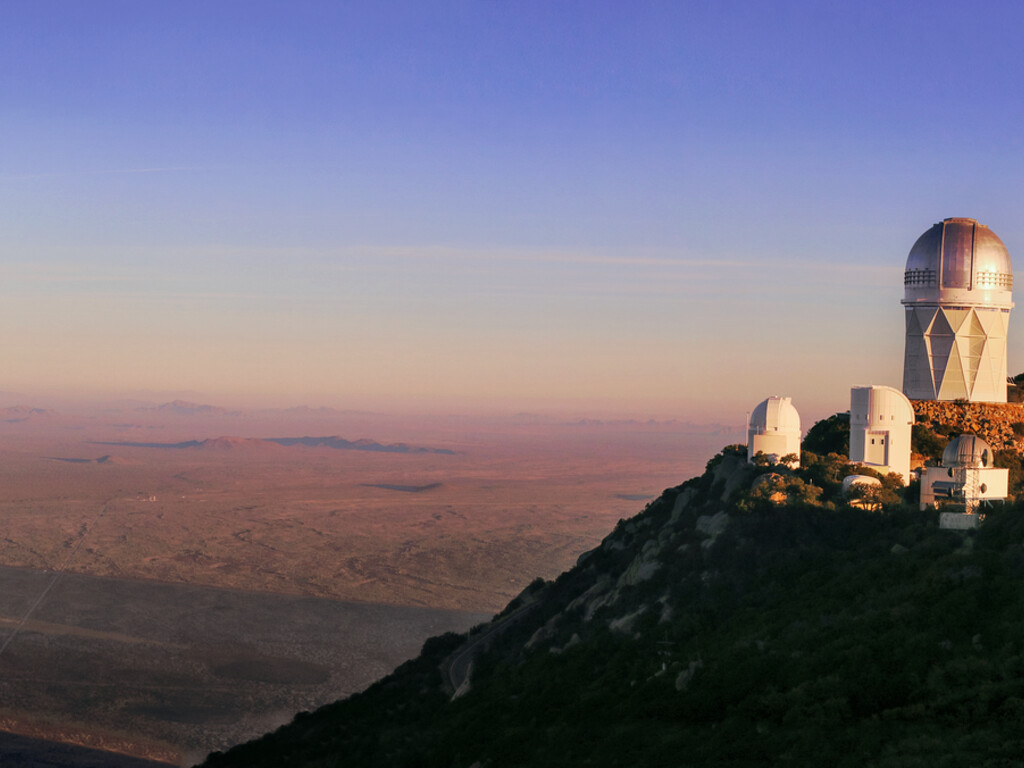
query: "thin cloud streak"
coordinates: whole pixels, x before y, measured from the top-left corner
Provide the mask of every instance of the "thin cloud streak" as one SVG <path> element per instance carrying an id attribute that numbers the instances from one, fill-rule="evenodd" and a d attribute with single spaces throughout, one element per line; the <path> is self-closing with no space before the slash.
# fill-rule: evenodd
<path id="1" fill-rule="evenodd" d="M 574 252 L 465 249 L 428 247 L 367 247 L 332 251 L 334 255 L 417 260 L 449 260 L 488 262 L 596 265 L 642 267 L 664 267 L 684 269 L 701 267 L 767 269 L 777 270 L 798 269 L 820 273 L 854 275 L 873 274 L 887 279 L 903 269 L 892 266 L 842 262 L 838 263 L 793 259 L 788 260 L 739 258 L 647 256 L 616 256 L 572 251 Z M 327 269 L 348 270 L 352 265 L 329 265 Z"/>
<path id="2" fill-rule="evenodd" d="M 45 268 L 20 264 L 0 265 L 0 280 L 7 285 L 16 281 L 22 284 L 51 285 L 55 283 L 78 284 L 93 284 L 113 282 L 129 282 L 139 278 L 135 276 L 94 270 L 89 273 L 85 272 L 80 268 L 58 266 Z"/>
<path id="3" fill-rule="evenodd" d="M 169 166 L 161 167 L 154 167 L 86 170 L 72 171 L 61 171 L 25 174 L 0 174 L 0 182 L 82 177 L 104 175 L 117 175 L 140 174 L 212 170 L 206 166 Z"/>

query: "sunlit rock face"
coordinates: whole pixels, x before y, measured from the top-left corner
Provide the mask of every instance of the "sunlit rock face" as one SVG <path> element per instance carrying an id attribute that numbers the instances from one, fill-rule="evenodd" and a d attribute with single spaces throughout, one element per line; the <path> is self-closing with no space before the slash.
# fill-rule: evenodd
<path id="1" fill-rule="evenodd" d="M 972 219 L 950 218 L 933 226 L 916 241 L 908 256 L 905 276 L 906 340 L 903 391 L 909 398 L 931 400 L 963 400 L 981 402 L 1006 402 L 1006 363 L 1007 329 L 1012 300 L 1012 264 L 1005 245 L 989 228 Z"/>

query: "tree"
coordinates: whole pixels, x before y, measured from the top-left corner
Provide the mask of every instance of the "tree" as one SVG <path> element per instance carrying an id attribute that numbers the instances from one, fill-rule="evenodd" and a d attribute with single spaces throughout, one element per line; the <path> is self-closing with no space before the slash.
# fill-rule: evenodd
<path id="1" fill-rule="evenodd" d="M 841 491 L 842 480 L 848 473 L 848 457 L 835 453 L 830 453 L 826 455 L 819 455 L 810 451 L 803 451 L 801 458 L 801 467 L 795 473 L 806 482 L 819 487 L 823 490 L 822 501 L 837 501 Z"/>
<path id="2" fill-rule="evenodd" d="M 843 455 L 849 454 L 850 416 L 848 412 L 841 412 L 814 424 L 808 432 L 803 441 L 802 445 L 803 451 L 811 451 L 822 456 L 832 453 Z"/>
<path id="3" fill-rule="evenodd" d="M 912 428 L 911 445 L 911 450 L 927 458 L 940 462 L 943 451 L 948 441 L 938 435 L 932 430 L 922 424 L 914 424 Z"/>

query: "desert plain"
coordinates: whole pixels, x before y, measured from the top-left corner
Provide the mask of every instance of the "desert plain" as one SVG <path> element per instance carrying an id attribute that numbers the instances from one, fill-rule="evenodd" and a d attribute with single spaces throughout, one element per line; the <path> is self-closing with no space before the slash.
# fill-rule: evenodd
<path id="1" fill-rule="evenodd" d="M 492 615 L 537 577 L 553 578 L 664 489 L 697 474 L 716 449 L 739 438 L 739 430 L 671 421 L 599 420 L 526 414 L 402 416 L 315 408 L 242 411 L 178 401 L 166 403 L 124 402 L 54 409 L 14 403 L 0 412 L 0 731 L 183 765 L 274 727 L 294 715 L 359 690 L 418 652 L 425 638 L 450 630 L 463 631 Z"/>

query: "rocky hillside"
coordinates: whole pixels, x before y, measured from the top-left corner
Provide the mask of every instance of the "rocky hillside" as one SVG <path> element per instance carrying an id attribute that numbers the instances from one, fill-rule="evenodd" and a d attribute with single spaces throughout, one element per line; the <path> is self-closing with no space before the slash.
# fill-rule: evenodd
<path id="1" fill-rule="evenodd" d="M 839 500 L 842 458 L 809 455 L 802 470 L 747 466 L 740 451 L 729 448 L 710 462 L 704 475 L 666 492 L 553 582 L 536 581 L 492 622 L 464 636 L 448 635 L 428 640 L 420 656 L 362 693 L 297 718 L 279 731 L 206 760 L 207 768 L 274 766 L 605 766 L 684 765 L 693 766 L 834 765 L 839 766 L 1020 765 L 1024 745 L 1024 513 L 1017 505 L 990 512 L 984 526 L 970 534 L 938 530 L 935 515 L 895 501 L 879 512 L 852 509 Z"/>
<path id="2" fill-rule="evenodd" d="M 978 435 L 996 450 L 1013 450 L 1019 453 L 1024 452 L 1024 403 L 976 403 L 916 400 L 912 402 L 918 423 L 942 434 L 956 435 L 970 433 Z"/>

